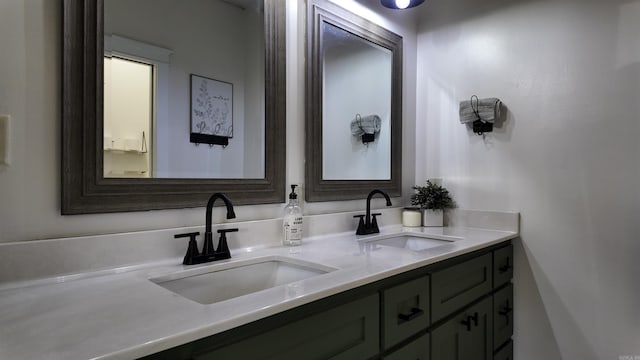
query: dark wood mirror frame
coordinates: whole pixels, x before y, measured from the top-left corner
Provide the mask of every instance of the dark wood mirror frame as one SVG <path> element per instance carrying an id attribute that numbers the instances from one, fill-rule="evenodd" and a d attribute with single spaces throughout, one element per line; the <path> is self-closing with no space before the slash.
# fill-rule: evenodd
<path id="1" fill-rule="evenodd" d="M 307 0 L 307 28 L 306 128 L 306 200 L 311 202 L 360 199 L 365 198 L 372 189 L 380 189 L 392 196 L 401 196 L 402 154 L 402 37 L 325 0 Z M 336 26 L 382 47 L 389 49 L 392 53 L 391 125 L 391 180 L 323 180 L 323 155 L 322 148 L 323 100 L 322 96 L 323 76 L 323 57 L 321 28 L 323 22 Z"/>
<path id="2" fill-rule="evenodd" d="M 63 0 L 62 123 L 62 192 L 61 211 L 63 215 L 197 207 L 205 206 L 208 198 L 214 192 L 224 192 L 238 205 L 249 204 L 282 203 L 285 195 L 286 93 L 285 0 L 265 0 L 265 105 L 265 177 L 261 179 L 132 179 L 103 177 L 103 10 L 103 0 Z"/>

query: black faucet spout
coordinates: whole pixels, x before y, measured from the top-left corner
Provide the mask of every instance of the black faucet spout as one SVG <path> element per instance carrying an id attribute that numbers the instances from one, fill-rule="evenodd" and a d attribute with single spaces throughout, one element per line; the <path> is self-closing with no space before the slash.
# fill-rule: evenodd
<path id="1" fill-rule="evenodd" d="M 209 199 L 207 204 L 206 211 L 206 225 L 204 237 L 204 243 L 203 247 L 202 254 L 206 256 L 214 254 L 215 250 L 213 246 L 212 223 L 212 211 L 214 204 L 217 199 L 221 199 L 225 204 L 227 212 L 226 219 L 232 219 L 236 217 L 231 200 L 225 195 L 221 193 L 214 193 Z"/>
<path id="2" fill-rule="evenodd" d="M 385 197 L 386 201 L 386 206 L 392 206 L 392 204 L 389 195 L 383 191 L 378 189 L 375 189 L 369 193 L 366 203 L 366 215 L 357 215 L 360 219 L 356 233 L 358 235 L 365 235 L 379 233 L 379 230 L 376 218 L 374 217 L 382 214 L 371 214 L 371 200 L 375 194 L 379 194 Z M 364 216 L 364 220 L 362 219 Z"/>
<path id="3" fill-rule="evenodd" d="M 365 225 L 368 227 L 372 226 L 371 225 L 371 200 L 375 194 L 380 194 L 385 197 L 386 201 L 386 206 L 392 206 L 392 204 L 389 195 L 383 191 L 378 189 L 373 189 L 369 194 L 367 198 L 366 205 Z"/>
<path id="4" fill-rule="evenodd" d="M 225 195 L 221 193 L 214 193 L 209 199 L 206 208 L 206 227 L 205 231 L 211 234 L 212 222 L 212 211 L 214 204 L 217 199 L 221 199 L 225 204 L 227 212 L 226 219 L 232 219 L 236 217 L 234 210 L 233 205 L 230 199 Z"/>

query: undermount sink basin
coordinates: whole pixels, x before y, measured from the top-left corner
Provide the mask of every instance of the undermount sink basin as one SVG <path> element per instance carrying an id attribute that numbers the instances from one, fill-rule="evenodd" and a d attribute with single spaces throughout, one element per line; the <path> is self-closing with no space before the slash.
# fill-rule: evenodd
<path id="1" fill-rule="evenodd" d="M 331 272 L 337 269 L 322 265 L 285 257 L 275 256 L 217 265 L 189 270 L 174 274 L 150 279 L 154 283 L 170 291 L 201 304 L 211 304 L 253 293 L 278 286 L 292 283 Z"/>
<path id="2" fill-rule="evenodd" d="M 376 239 L 377 238 L 363 240 L 364 243 L 373 246 L 385 246 L 405 249 L 413 251 L 422 251 L 450 244 L 456 240 L 460 240 L 463 238 L 452 236 L 437 236 L 440 238 L 432 238 L 424 236 L 418 236 L 410 234 L 402 234 L 400 235 L 392 236 Z"/>

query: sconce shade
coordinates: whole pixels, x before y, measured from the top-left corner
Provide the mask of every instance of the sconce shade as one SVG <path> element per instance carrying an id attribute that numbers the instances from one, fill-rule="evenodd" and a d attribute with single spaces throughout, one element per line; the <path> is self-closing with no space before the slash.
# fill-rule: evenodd
<path id="1" fill-rule="evenodd" d="M 386 7 L 388 8 L 395 9 L 406 9 L 410 8 L 415 7 L 423 3 L 426 0 L 381 0 L 381 4 Z M 402 6 L 405 5 L 406 3 L 406 6 Z"/>

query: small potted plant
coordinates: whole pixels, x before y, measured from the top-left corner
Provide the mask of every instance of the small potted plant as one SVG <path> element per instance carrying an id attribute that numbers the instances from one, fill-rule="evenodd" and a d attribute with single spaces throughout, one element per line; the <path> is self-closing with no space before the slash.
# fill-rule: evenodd
<path id="1" fill-rule="evenodd" d="M 449 193 L 444 187 L 428 180 L 427 179 L 426 186 L 414 186 L 413 189 L 417 192 L 411 196 L 411 203 L 420 207 L 423 211 L 423 226 L 443 226 L 443 214 L 445 209 L 453 208 L 457 207 Z"/>

